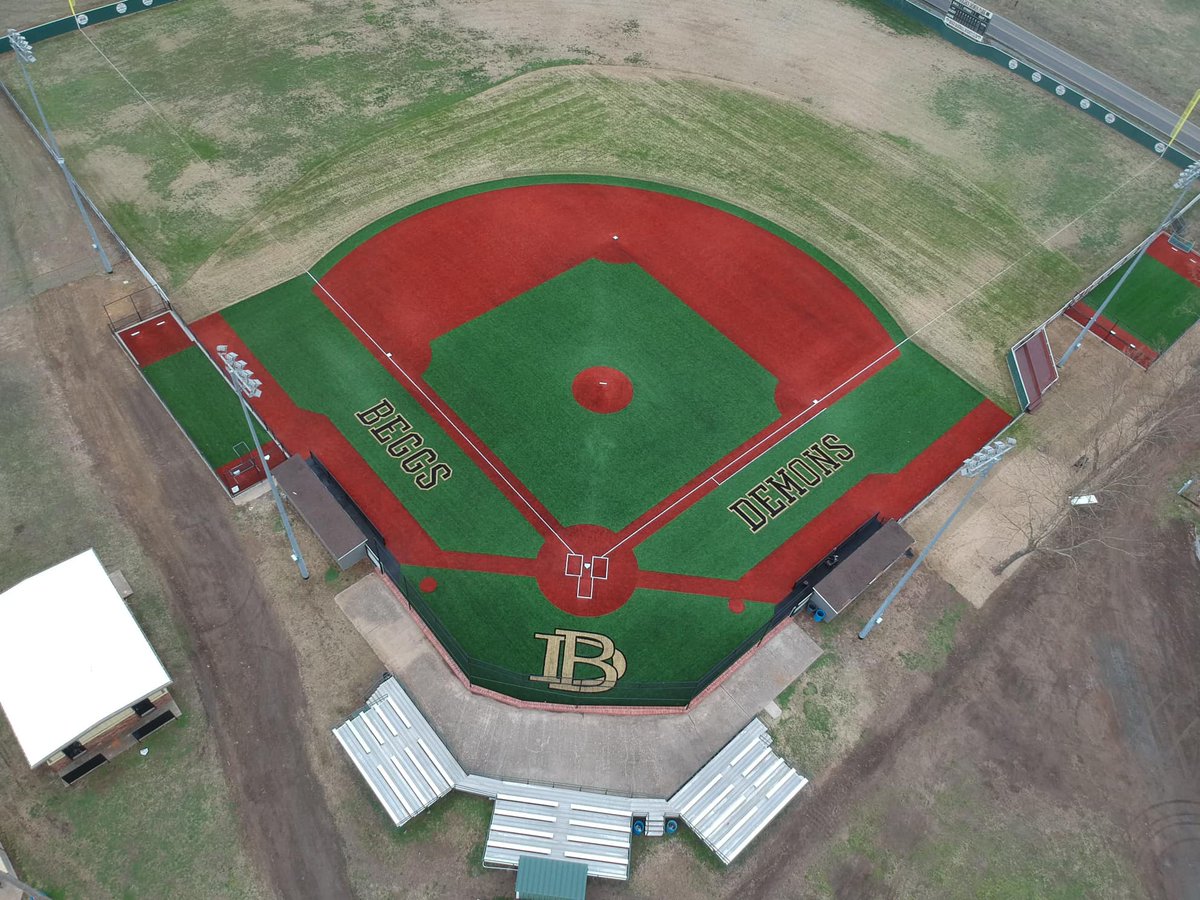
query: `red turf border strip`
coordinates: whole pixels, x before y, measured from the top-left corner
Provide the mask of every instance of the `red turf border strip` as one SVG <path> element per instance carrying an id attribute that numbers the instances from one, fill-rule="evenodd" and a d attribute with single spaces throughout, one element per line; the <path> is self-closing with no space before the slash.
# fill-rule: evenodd
<path id="1" fill-rule="evenodd" d="M 1092 326 L 1090 331 L 1106 343 L 1123 353 L 1143 369 L 1147 369 L 1158 357 L 1159 353 L 1103 315 Z M 1088 323 L 1096 310 L 1082 301 L 1077 301 L 1065 309 L 1064 313 L 1068 318 L 1082 326 Z"/>
<path id="2" fill-rule="evenodd" d="M 119 331 L 117 335 L 133 357 L 139 368 L 145 368 L 192 345 L 192 342 L 173 314 L 167 312 L 146 321 Z"/>
<path id="3" fill-rule="evenodd" d="M 1186 252 L 1171 245 L 1168 234 L 1162 233 L 1151 245 L 1147 252 L 1152 257 L 1177 273 L 1195 285 L 1200 286 L 1200 255 L 1194 252 Z"/>

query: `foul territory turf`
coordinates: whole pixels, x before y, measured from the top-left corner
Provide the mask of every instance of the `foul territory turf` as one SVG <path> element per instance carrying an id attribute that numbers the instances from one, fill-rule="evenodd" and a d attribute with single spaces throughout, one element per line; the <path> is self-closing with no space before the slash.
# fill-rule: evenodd
<path id="1" fill-rule="evenodd" d="M 1108 328 L 1126 332 L 1157 353 L 1165 351 L 1200 319 L 1200 260 L 1194 254 L 1171 247 L 1167 234 L 1161 234 L 1105 309 L 1104 316 L 1111 324 Z M 1090 292 L 1087 298 L 1092 310 L 1106 298 L 1128 268 L 1128 263 L 1114 272 Z"/>
<path id="2" fill-rule="evenodd" d="M 190 344 L 184 349 L 144 366 L 143 373 L 170 408 L 175 417 L 209 465 L 216 470 L 246 454 L 252 443 L 244 415 L 236 396 L 199 347 Z M 258 427 L 260 441 L 265 445 L 272 439 Z"/>
<path id="3" fill-rule="evenodd" d="M 393 214 L 354 235 L 301 276 L 193 324 L 202 344 L 230 343 L 264 382 L 254 407 L 292 452 L 315 453 L 384 536 L 436 631 L 482 684 L 520 697 L 569 703 L 653 702 L 655 684 L 697 685 L 763 630 L 793 582 L 871 515 L 905 514 L 1010 418 L 910 341 L 878 302 L 843 268 L 779 226 L 711 198 L 644 183 L 560 177 L 486 184 L 436 197 Z"/>

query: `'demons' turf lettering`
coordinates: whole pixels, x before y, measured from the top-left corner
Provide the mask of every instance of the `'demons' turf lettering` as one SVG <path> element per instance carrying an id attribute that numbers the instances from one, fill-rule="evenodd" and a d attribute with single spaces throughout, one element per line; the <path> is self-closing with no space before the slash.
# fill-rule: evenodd
<path id="1" fill-rule="evenodd" d="M 752 532 L 758 532 L 793 505 L 798 499 L 817 487 L 829 476 L 855 457 L 855 451 L 835 434 L 827 434 L 760 482 L 728 506 L 729 510 L 740 518 Z"/>
<path id="2" fill-rule="evenodd" d="M 357 420 L 368 429 L 375 440 L 386 447 L 387 454 L 399 461 L 403 471 L 414 476 L 414 483 L 420 490 L 430 490 L 440 482 L 451 478 L 454 472 L 449 465 L 439 461 L 436 451 L 424 445 L 424 439 L 403 416 L 397 413 L 393 404 L 385 398 L 367 409 L 355 413 Z"/>

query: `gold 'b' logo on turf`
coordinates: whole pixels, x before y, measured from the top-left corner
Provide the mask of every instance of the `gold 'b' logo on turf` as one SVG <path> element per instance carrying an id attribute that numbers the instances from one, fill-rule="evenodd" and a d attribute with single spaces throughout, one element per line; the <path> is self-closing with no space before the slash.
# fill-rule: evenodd
<path id="1" fill-rule="evenodd" d="M 543 675 L 529 677 L 534 681 L 547 683 L 551 689 L 571 692 L 596 693 L 611 690 L 626 671 L 626 660 L 624 654 L 617 650 L 612 640 L 605 635 L 560 629 L 556 629 L 553 634 L 536 634 L 535 638 L 546 641 L 546 651 Z M 576 666 L 591 666 L 603 673 L 599 677 L 575 678 Z M 599 650 L 599 654 L 579 655 L 580 646 Z"/>

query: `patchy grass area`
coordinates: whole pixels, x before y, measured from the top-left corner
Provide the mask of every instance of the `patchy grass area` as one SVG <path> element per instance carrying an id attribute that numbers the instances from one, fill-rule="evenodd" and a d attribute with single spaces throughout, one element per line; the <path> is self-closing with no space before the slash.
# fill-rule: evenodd
<path id="1" fill-rule="evenodd" d="M 859 736 L 855 723 L 859 714 L 861 700 L 857 692 L 859 684 L 840 652 L 829 648 L 836 642 L 823 635 L 822 645 L 826 650 L 797 682 L 780 694 L 776 701 L 784 715 L 772 727 L 773 736 L 781 753 L 806 776 L 813 777 L 827 769 Z"/>
<path id="2" fill-rule="evenodd" d="M 844 263 L 876 293 L 920 343 L 999 401 L 1011 392 L 1001 353 L 1099 268 L 1159 209 L 1169 178 L 1124 140 L 1002 72 L 975 73 L 940 89 L 911 85 L 927 116 L 952 136 L 952 146 L 848 127 L 797 104 L 711 82 L 643 70 L 615 73 L 584 64 L 608 60 L 577 41 L 513 40 L 505 32 L 463 27 L 438 4 L 374 3 L 341 12 L 334 31 L 322 10 L 289 7 L 286 17 L 219 0 L 193 0 L 94 31 L 97 42 L 172 124 L 169 130 L 91 49 L 70 36 L 40 45 L 39 81 L 69 158 L 138 252 L 160 265 L 180 307 L 192 318 L 295 275 L 345 235 L 406 203 L 450 187 L 503 176 L 542 172 L 614 174 L 676 182 L 763 213 Z M 897 31 L 913 23 L 876 0 L 854 1 Z M 622 13 L 612 25 L 623 40 L 648 40 L 645 22 Z M 629 56 L 635 64 L 654 57 L 653 48 L 639 44 Z M 206 37 L 213 32 L 237 35 L 215 47 Z M 1017 166 L 1023 178 L 1005 178 Z"/>
<path id="3" fill-rule="evenodd" d="M 915 651 L 900 651 L 899 657 L 907 669 L 916 671 L 933 672 L 941 669 L 945 664 L 953 647 L 956 630 L 960 620 L 969 607 L 967 603 L 960 601 L 941 614 L 932 626 L 926 638 L 924 647 Z"/>
<path id="4" fill-rule="evenodd" d="M 870 15 L 873 21 L 898 35 L 917 35 L 930 33 L 930 29 L 919 21 L 906 15 L 898 9 L 882 0 L 840 0 L 848 5 L 861 9 Z"/>
<path id="5" fill-rule="evenodd" d="M 129 606 L 175 682 L 172 690 L 185 715 L 146 740 L 147 758 L 130 750 L 66 790 L 57 779 L 30 772 L 6 722 L 0 716 L 0 839 L 25 880 L 59 898 L 110 897 L 258 897 L 258 879 L 242 849 L 237 820 L 203 706 L 192 681 L 185 635 L 177 628 L 161 590 L 158 575 L 91 475 L 86 452 L 80 445 L 40 359 L 31 310 L 22 304 L 0 313 L 0 334 L 13 340 L 0 343 L 0 389 L 5 399 L 0 408 L 0 532 L 0 590 L 67 557 L 94 546 L 106 567 L 120 567 L 135 590 Z"/>
<path id="6" fill-rule="evenodd" d="M 857 897 L 881 892 L 896 896 L 1018 898 L 1100 898 L 1137 896 L 1136 880 L 1126 864 L 1110 851 L 1106 838 L 1093 823 L 1077 820 L 1077 812 L 1049 808 L 1036 798 L 1021 798 L 1022 803 L 1004 803 L 982 787 L 976 774 L 957 770 L 941 785 L 924 792 L 889 790 L 858 810 L 845 838 L 829 847 L 821 863 L 808 870 L 808 883 L 816 897 L 842 897 L 852 885 Z"/>

